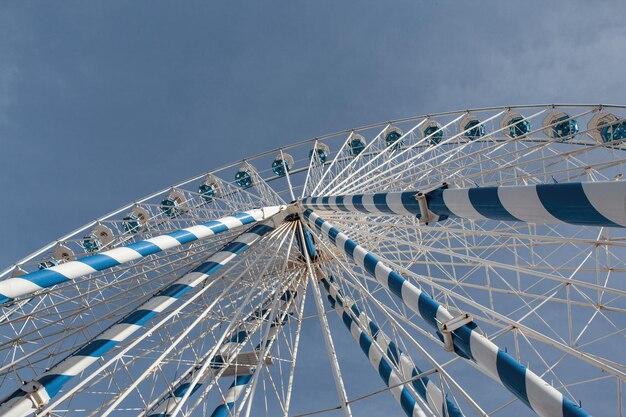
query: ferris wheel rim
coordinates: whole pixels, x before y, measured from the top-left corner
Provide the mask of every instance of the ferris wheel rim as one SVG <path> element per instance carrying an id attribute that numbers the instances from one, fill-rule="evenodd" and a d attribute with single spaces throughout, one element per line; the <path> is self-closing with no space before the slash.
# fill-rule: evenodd
<path id="1" fill-rule="evenodd" d="M 537 108 L 592 108 L 600 110 L 605 109 L 626 109 L 626 105 L 612 104 L 555 103 L 545 104 L 526 104 L 483 107 L 425 114 L 390 120 L 338 131 L 295 142 L 250 156 L 238 160 L 188 178 L 137 199 L 105 214 L 100 216 L 95 219 L 48 243 L 0 271 L 0 277 L 4 277 L 17 267 L 50 249 L 76 234 L 82 232 L 99 223 L 168 191 L 199 180 L 204 177 L 255 159 L 280 152 L 320 140 L 393 124 L 413 121 L 448 115 L 468 113 L 477 113 L 498 110 L 507 110 Z M 297 171 L 304 171 L 309 168 L 302 167 Z M 271 181 L 279 177 L 265 179 Z"/>
<path id="2" fill-rule="evenodd" d="M 441 116 L 442 115 L 459 115 L 468 112 L 474 112 L 496 110 L 501 110 L 503 111 L 515 109 L 534 108 L 542 109 L 546 106 L 549 108 L 562 107 L 575 107 L 594 108 L 594 112 L 596 108 L 614 108 L 625 109 L 626 106 L 608 106 L 594 107 L 585 105 L 525 105 L 527 106 L 518 106 L 496 107 L 470 110 L 459 112 L 448 112 L 416 117 L 407 119 L 399 119 L 395 121 L 366 126 L 360 128 L 338 132 L 338 133 L 328 135 L 300 142 L 290 145 L 292 147 L 301 146 L 321 140 L 330 137 L 343 135 L 347 133 L 351 134 L 359 129 L 365 129 L 373 127 L 376 128 L 386 126 L 393 123 L 399 123 L 403 121 L 410 121 L 421 120 L 424 118 Z M 92 222 L 77 231 L 84 230 L 104 219 L 105 219 L 109 216 L 113 216 L 120 213 L 136 204 L 140 201 L 146 201 L 150 199 L 166 193 L 168 191 L 173 189 L 190 183 L 205 177 L 208 173 L 204 173 L 195 177 L 183 181 L 174 186 L 168 187 L 159 192 L 154 193 L 149 196 L 139 200 L 100 218 Z M 263 156 L 267 156 L 279 151 L 282 155 L 282 151 L 291 148 L 282 147 L 271 151 L 264 152 L 243 160 L 245 162 L 252 161 Z M 291 171 L 291 174 L 287 170 L 287 181 L 289 181 L 290 175 L 295 174 L 307 170 L 307 179 L 308 177 L 308 173 L 312 170 L 313 162 L 311 162 L 308 167 L 299 168 L 296 170 Z M 231 168 L 237 166 L 238 163 L 234 163 L 208 172 L 210 174 L 217 173 L 227 168 Z M 332 161 L 327 161 L 322 163 L 320 169 L 326 169 L 334 163 L 336 159 Z M 266 178 L 261 178 L 263 181 L 270 182 L 278 178 L 278 176 L 274 177 Z M 331 221 L 335 222 L 335 219 L 338 219 L 342 225 L 346 223 L 341 222 L 341 217 L 334 216 L 336 217 L 331 217 Z M 456 153 L 450 153 L 455 155 L 459 155 L 459 158 L 462 158 L 464 154 L 458 150 Z M 452 226 L 462 228 L 465 223 L 461 222 Z M 394 261 L 390 261 L 392 265 L 397 265 L 398 268 L 401 268 L 401 264 Z M 367 236 L 365 232 L 359 232 L 358 236 L 366 237 Z M 51 243 L 48 248 L 58 243 L 61 239 Z M 338 189 L 343 193 L 350 188 Z M 582 145 L 578 143 L 568 142 L 572 145 Z M 71 236 L 76 232 L 72 232 L 65 236 Z M 481 305 L 481 301 L 475 301 L 477 305 Z M 481 231 L 486 229 L 479 228 L 477 231 Z M 506 314 L 501 317 L 509 318 Z M 422 140 L 427 140 L 427 137 L 423 137 Z M 543 141 L 542 143 L 549 143 L 549 141 Z M 391 235 L 388 240 L 392 242 Z M 395 153 L 394 158 L 400 153 Z M 499 233 L 497 229 L 494 233 L 495 234 Z M 329 195 L 322 192 L 321 195 Z M 513 229 L 510 233 L 516 233 Z M 540 131 L 543 129 L 537 129 L 536 131 Z M 291 184 L 289 184 L 290 190 L 291 192 Z M 509 319 L 513 322 L 515 319 Z M 474 301 L 471 297 L 469 300 Z M 548 232 L 545 236 L 549 236 Z M 324 172 L 329 173 L 329 170 Z M 344 147 L 345 145 L 347 142 L 344 142 Z M 303 190 L 307 188 L 304 186 Z M 605 291 L 609 293 L 612 291 Z M 313 161 L 314 157 L 310 160 Z M 369 156 L 366 153 L 365 156 Z M 577 282 L 573 281 L 571 282 L 575 283 Z M 619 295 L 623 295 L 621 292 Z M 444 129 L 440 127 L 439 129 Z M 362 215 L 363 213 L 358 214 Z"/>

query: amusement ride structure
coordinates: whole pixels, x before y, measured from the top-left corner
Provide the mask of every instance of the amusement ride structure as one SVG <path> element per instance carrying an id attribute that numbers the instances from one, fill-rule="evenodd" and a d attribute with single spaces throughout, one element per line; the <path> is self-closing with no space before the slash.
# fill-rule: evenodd
<path id="1" fill-rule="evenodd" d="M 0 416 L 256 416 L 353 415 L 357 404 L 386 396 L 397 403 L 398 415 L 439 417 L 533 415 L 544 417 L 622 416 L 626 362 L 626 184 L 623 175 L 626 158 L 626 106 L 534 105 L 456 111 L 387 122 L 314 138 L 219 167 L 137 200 L 61 237 L 0 273 Z M 330 370 L 323 386 L 332 387 L 334 397 L 318 402 L 320 384 L 302 379 L 301 367 L 314 357 L 298 353 L 312 344 L 329 359 L 318 365 Z M 347 381 L 357 362 L 362 380 L 378 380 L 378 390 L 364 393 Z M 353 346 L 350 367 L 338 351 Z M 305 327 L 314 321 L 321 330 L 312 335 Z"/>

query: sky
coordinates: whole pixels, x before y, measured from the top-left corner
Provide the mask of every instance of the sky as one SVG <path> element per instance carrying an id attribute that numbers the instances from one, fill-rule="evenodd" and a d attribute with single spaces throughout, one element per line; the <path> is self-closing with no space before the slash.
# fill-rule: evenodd
<path id="1" fill-rule="evenodd" d="M 73 229 L 128 202 L 196 174 L 252 154 L 323 134 L 371 123 L 422 114 L 486 106 L 541 103 L 625 103 L 624 72 L 626 61 L 625 1 L 453 1 L 449 0 L 401 1 L 186 1 L 74 1 L 56 2 L 7 0 L 0 3 L 0 189 L 5 203 L 0 204 L 0 269 Z"/>
<path id="2" fill-rule="evenodd" d="M 401 117 L 481 106 L 551 102 L 600 103 L 623 103 L 626 29 L 621 20 L 626 8 L 621 1 L 593 2 L 411 1 L 289 1 L 271 2 L 189 2 L 139 1 L 76 2 L 6 1 L 0 7 L 0 186 L 6 202 L 1 205 L 0 265 L 5 266 L 71 230 L 134 199 L 211 168 L 266 150 L 321 134 Z"/>

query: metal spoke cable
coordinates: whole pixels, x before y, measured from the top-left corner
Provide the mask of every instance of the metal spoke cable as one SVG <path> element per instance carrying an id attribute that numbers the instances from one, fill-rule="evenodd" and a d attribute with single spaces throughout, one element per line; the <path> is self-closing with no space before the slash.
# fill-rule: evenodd
<path id="1" fill-rule="evenodd" d="M 72 355 L 59 363 L 35 380 L 14 392 L 0 404 L 0 414 L 5 412 L 9 415 L 22 416 L 39 407 L 48 403 L 51 397 L 57 394 L 67 381 L 95 362 L 99 357 L 138 330 L 146 322 L 172 304 L 181 296 L 204 281 L 214 272 L 273 228 L 265 225 L 257 225 L 225 247 L 222 251 L 216 253 L 198 267 L 149 300 L 140 308 L 103 333 L 97 338 Z"/>
<path id="2" fill-rule="evenodd" d="M 127 246 L 113 249 L 77 260 L 65 263 L 18 277 L 0 281 L 0 304 L 5 304 L 17 297 L 26 295 L 54 285 L 76 279 L 81 276 L 113 267 L 121 264 L 130 262 L 155 253 L 214 235 L 229 230 L 270 218 L 281 210 L 280 206 L 252 210 L 192 227 L 131 244 Z"/>
<path id="3" fill-rule="evenodd" d="M 590 416 L 587 412 L 542 380 L 536 375 L 490 341 L 475 331 L 470 323 L 449 332 L 454 351 L 458 355 L 473 361 L 490 376 L 504 386 L 541 417 L 560 417 L 564 415 L 579 416 Z M 310 210 L 307 210 L 304 215 L 306 221 L 322 233 L 336 246 L 347 254 L 359 266 L 363 268 L 401 300 L 422 319 L 439 332 L 442 325 L 454 323 L 455 317 L 445 308 L 405 279 L 401 275 L 387 267 L 373 255 Z"/>

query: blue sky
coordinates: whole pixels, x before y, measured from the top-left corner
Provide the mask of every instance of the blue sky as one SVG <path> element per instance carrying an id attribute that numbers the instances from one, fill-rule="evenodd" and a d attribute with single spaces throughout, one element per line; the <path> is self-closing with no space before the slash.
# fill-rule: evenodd
<path id="1" fill-rule="evenodd" d="M 626 28 L 621 21 L 626 5 L 620 1 L 596 2 L 577 1 L 561 2 L 442 1 L 338 2 L 334 1 L 220 2 L 67 2 L 7 1 L 0 8 L 0 185 L 6 202 L 0 208 L 4 221 L 0 244 L 0 265 L 6 265 L 70 230 L 137 197 L 207 169 L 270 148 L 328 132 L 399 117 L 477 106 L 548 102 L 584 102 L 623 103 Z"/>
<path id="2" fill-rule="evenodd" d="M 0 6 L 0 187 L 2 191 L 0 249 L 0 269 L 55 238 L 138 197 L 227 162 L 316 135 L 370 123 L 421 114 L 483 106 L 553 102 L 594 103 L 625 103 L 624 72 L 626 61 L 626 27 L 623 23 L 626 2 L 532 1 L 517 2 L 489 1 L 289 1 L 265 2 L 68 1 L 61 3 L 37 1 L 4 1 Z"/>

